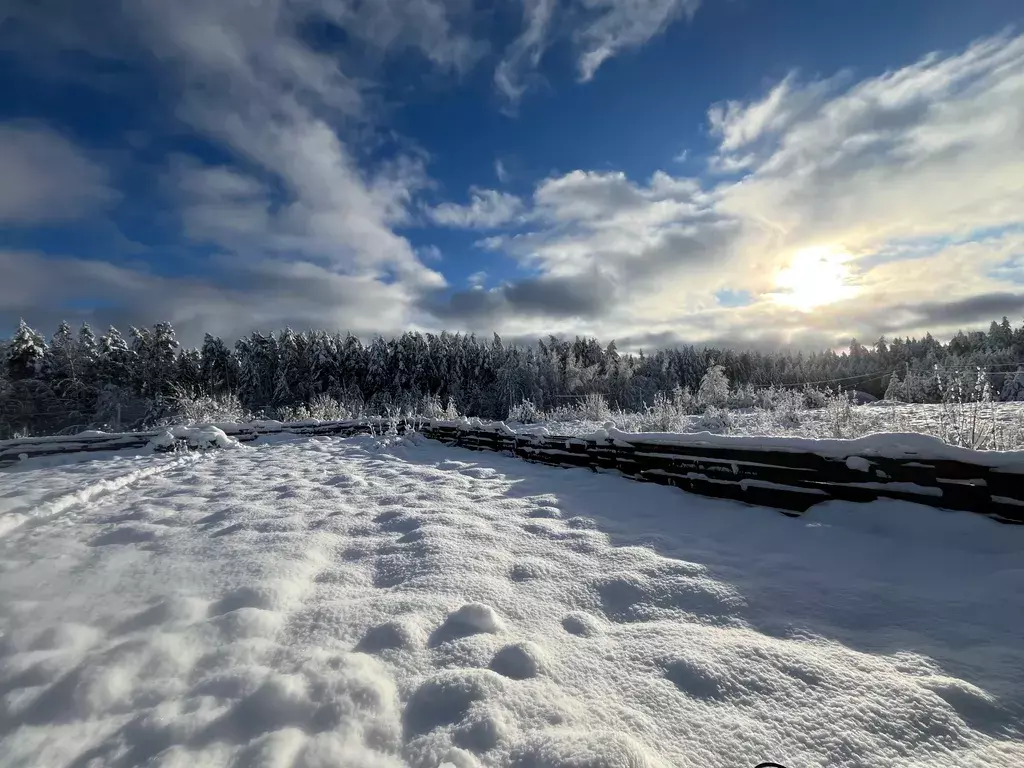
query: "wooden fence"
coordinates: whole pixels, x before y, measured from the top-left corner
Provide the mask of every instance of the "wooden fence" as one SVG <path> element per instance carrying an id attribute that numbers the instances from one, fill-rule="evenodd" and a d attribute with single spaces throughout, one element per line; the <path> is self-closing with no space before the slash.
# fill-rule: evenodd
<path id="1" fill-rule="evenodd" d="M 401 432 L 411 428 L 429 438 L 463 448 L 500 452 L 550 465 L 616 472 L 633 479 L 674 486 L 692 493 L 773 507 L 794 516 L 814 505 L 832 498 L 864 503 L 881 498 L 900 499 L 934 507 L 982 513 L 1002 522 L 1024 524 L 1024 454 L 995 454 L 950 448 L 934 441 L 928 449 L 890 457 L 865 447 L 864 441 L 804 441 L 739 438 L 701 435 L 655 436 L 615 434 L 610 436 L 570 437 L 516 434 L 503 425 L 408 420 L 393 425 Z M 106 451 L 146 447 L 162 431 L 119 435 L 97 434 L 55 438 L 36 438 L 0 442 L 0 467 L 31 457 L 86 451 Z M 342 436 L 388 429 L 390 424 L 382 419 L 323 423 L 220 425 L 226 434 L 244 443 L 269 433 Z M 161 448 L 167 450 L 205 447 L 185 430 Z M 826 444 L 827 451 L 812 450 Z"/>
<path id="2" fill-rule="evenodd" d="M 774 507 L 793 515 L 806 511 L 810 506 L 831 499 L 866 502 L 882 498 L 893 498 L 941 508 L 982 513 L 1002 522 L 1024 524 L 1024 458 L 991 466 L 981 462 L 920 455 L 895 458 L 869 454 L 826 455 L 771 444 L 786 444 L 787 440 L 765 440 L 763 445 L 728 445 L 729 440 L 716 437 L 712 444 L 696 435 L 679 436 L 679 441 L 645 440 L 643 435 L 591 438 L 518 435 L 500 429 L 426 424 L 418 429 L 425 436 L 468 449 L 506 452 L 527 460 L 560 466 L 585 467 L 597 471 L 615 471 L 633 479 L 673 486 L 697 494 Z M 961 451 L 982 461 L 986 456 L 980 452 Z"/>

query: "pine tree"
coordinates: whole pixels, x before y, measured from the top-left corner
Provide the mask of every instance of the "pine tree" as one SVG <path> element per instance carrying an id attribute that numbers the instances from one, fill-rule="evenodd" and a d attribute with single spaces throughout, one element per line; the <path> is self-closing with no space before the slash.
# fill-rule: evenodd
<path id="1" fill-rule="evenodd" d="M 100 337 L 99 344 L 97 367 L 97 374 L 100 378 L 100 387 L 108 384 L 117 387 L 128 387 L 136 380 L 137 374 L 135 363 L 137 359 L 135 355 L 129 348 L 127 343 L 116 327 L 110 326 L 105 334 Z"/>
<path id="2" fill-rule="evenodd" d="M 209 396 L 220 396 L 234 391 L 238 384 L 238 367 L 236 358 L 220 338 L 206 333 L 200 355 L 201 361 L 201 380 L 203 389 Z"/>
<path id="3" fill-rule="evenodd" d="M 700 381 L 697 396 L 697 402 L 702 406 L 722 406 L 727 403 L 729 396 L 729 382 L 724 369 L 721 365 L 712 365 L 707 371 Z"/>
<path id="4" fill-rule="evenodd" d="M 160 322 L 153 326 L 152 340 L 150 351 L 148 377 L 150 384 L 150 391 L 156 395 L 167 395 L 173 389 L 175 365 L 179 347 L 173 328 L 170 323 Z"/>
<path id="5" fill-rule="evenodd" d="M 98 349 L 96 337 L 88 323 L 83 323 L 79 330 L 77 342 L 77 357 L 81 376 L 92 384 L 96 379 L 96 367 L 98 363 Z"/>
<path id="6" fill-rule="evenodd" d="M 899 378 L 898 374 L 894 373 L 889 380 L 888 385 L 884 394 L 883 399 L 889 401 L 903 401 L 905 398 L 905 385 Z"/>
<path id="7" fill-rule="evenodd" d="M 1012 378 L 1008 377 L 1002 389 L 1000 399 L 1005 402 L 1015 402 L 1024 401 L 1024 367 L 1019 366 Z"/>
<path id="8" fill-rule="evenodd" d="M 52 337 L 43 360 L 43 377 L 54 387 L 62 387 L 66 381 L 73 381 L 77 378 L 76 365 L 76 343 L 70 326 L 66 321 L 62 321 Z"/>
<path id="9" fill-rule="evenodd" d="M 24 320 L 20 320 L 18 327 L 8 346 L 7 353 L 7 370 L 9 378 L 14 381 L 35 378 L 40 375 L 47 350 L 43 336 L 28 326 Z"/>
<path id="10" fill-rule="evenodd" d="M 296 336 L 290 327 L 286 327 L 280 334 L 277 344 L 278 364 L 276 368 L 273 391 L 273 400 L 275 404 L 282 405 L 294 402 L 292 395 L 292 388 L 296 375 L 298 359 L 298 353 Z"/>

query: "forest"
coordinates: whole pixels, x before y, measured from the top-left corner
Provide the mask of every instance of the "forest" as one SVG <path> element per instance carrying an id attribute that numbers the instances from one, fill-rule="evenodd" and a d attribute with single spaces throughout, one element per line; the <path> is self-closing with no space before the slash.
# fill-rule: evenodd
<path id="1" fill-rule="evenodd" d="M 412 412 L 433 416 L 458 414 L 503 419 L 524 406 L 539 413 L 588 396 L 600 395 L 615 409 L 638 411 L 670 392 L 677 399 L 696 393 L 709 368 L 721 371 L 732 388 L 749 396 L 761 389 L 798 388 L 862 393 L 910 402 L 939 402 L 942 376 L 962 376 L 972 389 L 984 380 L 985 395 L 1004 400 L 1024 400 L 1024 325 L 1015 329 L 1006 317 L 991 323 L 988 331 L 959 332 L 945 344 L 928 334 L 921 338 L 881 338 L 869 347 L 854 340 L 842 352 L 763 352 L 690 346 L 625 354 L 593 338 L 566 339 L 550 336 L 531 345 L 507 344 L 496 333 L 490 340 L 457 333 L 406 333 L 393 339 L 376 338 L 366 345 L 358 337 L 317 330 L 250 334 L 231 345 L 208 333 L 199 349 L 180 346 L 170 323 L 130 329 L 127 338 L 113 326 L 99 336 L 87 323 L 76 329 L 63 322 L 48 339 L 22 321 L 11 338 L 0 342 L 0 438 L 93 429 L 133 429 L 184 420 L 239 418 L 343 418 L 370 413 Z"/>

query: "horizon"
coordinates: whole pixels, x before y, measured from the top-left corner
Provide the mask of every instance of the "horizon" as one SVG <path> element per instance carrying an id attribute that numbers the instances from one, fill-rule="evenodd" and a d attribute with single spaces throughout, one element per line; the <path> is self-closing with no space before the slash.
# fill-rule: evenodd
<path id="1" fill-rule="evenodd" d="M 1019 4 L 910 0 L 893 9 L 880 2 L 669 0 L 645 3 L 526 0 L 515 7 L 429 0 L 352 7 L 341 0 L 111 5 L 89 8 L 54 0 L 14 3 L 0 23 L 0 65 L 11 74 L 0 87 L 0 271 L 0 329 L 9 336 L 21 318 L 48 335 L 61 320 L 123 329 L 169 321 L 185 346 L 197 346 L 206 332 L 232 341 L 258 329 L 338 329 L 363 339 L 447 330 L 528 343 L 550 335 L 615 340 L 625 352 L 694 346 L 759 350 L 832 350 L 892 337 L 948 339 L 1024 313 L 1024 44 Z"/>
<path id="2" fill-rule="evenodd" d="M 920 336 L 883 336 L 873 340 L 852 338 L 834 347 L 816 348 L 785 346 L 731 346 L 711 340 L 694 342 L 677 339 L 667 346 L 654 345 L 643 347 L 630 345 L 630 339 L 604 338 L 576 334 L 575 339 L 597 341 L 603 349 L 613 343 L 619 354 L 630 356 L 653 354 L 689 348 L 724 352 L 791 355 L 798 353 L 812 355 L 826 354 L 847 355 L 854 343 L 872 353 L 879 340 L 890 346 L 895 340 L 907 343 L 920 343 L 930 337 L 945 348 L 958 337 L 986 333 L 979 328 L 959 328 L 948 337 L 937 337 L 927 330 Z M 335 338 L 353 336 L 367 349 L 377 338 L 393 343 L 406 333 L 439 336 L 446 333 L 455 336 L 473 337 L 485 341 L 491 335 L 498 336 L 504 346 L 536 347 L 554 338 L 561 342 L 569 342 L 574 339 L 564 334 L 549 334 L 545 336 L 503 336 L 496 331 L 483 333 L 442 330 L 436 332 L 413 330 L 402 331 L 394 335 L 377 334 L 366 336 L 355 334 L 348 330 L 310 327 L 298 328 L 284 326 L 279 328 L 254 328 L 239 336 L 208 335 L 233 347 L 240 341 L 259 335 L 276 338 L 287 332 L 309 336 L 320 332 Z M 24 323 L 48 344 L 63 324 L 67 323 L 72 333 L 77 333 L 80 328 L 88 327 L 98 339 L 111 329 L 116 330 L 127 342 L 135 325 L 123 328 L 112 325 L 94 328 L 87 319 L 77 325 L 61 319 L 54 332 L 48 333 L 19 317 L 17 324 Z M 202 348 L 202 340 L 192 343 L 178 339 L 179 350 Z M 9 342 L 14 338 L 18 324 L 6 336 L 0 336 L 0 343 Z M 173 323 L 158 320 L 155 324 L 141 326 L 140 330 L 151 331 L 156 324 L 169 324 L 174 331 Z M 1001 324 L 999 320 L 989 320 L 988 326 Z M 1009 322 L 1012 330 L 1013 325 L 1005 315 L 1001 322 Z"/>

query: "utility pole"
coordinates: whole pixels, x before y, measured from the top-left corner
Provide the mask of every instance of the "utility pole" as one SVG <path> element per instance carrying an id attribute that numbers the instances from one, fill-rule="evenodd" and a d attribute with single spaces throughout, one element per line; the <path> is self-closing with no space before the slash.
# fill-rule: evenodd
<path id="1" fill-rule="evenodd" d="M 909 361 L 905 363 L 906 368 L 905 383 L 905 394 L 906 402 L 909 403 L 910 401 L 910 370 Z"/>

